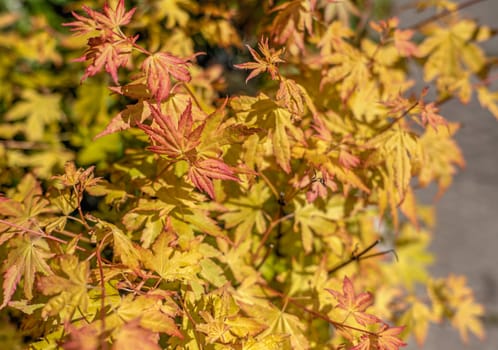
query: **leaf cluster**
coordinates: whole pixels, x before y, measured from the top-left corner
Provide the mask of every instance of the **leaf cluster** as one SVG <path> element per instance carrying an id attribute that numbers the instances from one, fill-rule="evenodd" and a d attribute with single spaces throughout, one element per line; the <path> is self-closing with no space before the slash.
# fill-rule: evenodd
<path id="1" fill-rule="evenodd" d="M 479 44 L 494 35 L 494 30 L 462 17 L 455 1 L 415 1 L 418 10 L 435 9 L 436 15 L 408 29 L 396 18 L 378 19 L 378 9 L 362 1 L 291 0 L 278 2 L 161 0 L 118 1 L 61 2 L 74 18 L 56 30 L 52 19 L 13 11 L 0 14 L 0 76 L 5 83 L 0 88 L 0 189 L 1 313 L 16 323 L 31 349 L 321 349 L 394 350 L 404 346 L 411 336 L 423 345 L 430 323 L 448 321 L 466 342 L 471 334 L 483 338 L 482 310 L 463 276 L 432 277 L 427 270 L 434 258 L 428 251 L 434 219 L 431 207 L 419 205 L 415 191 L 436 182 L 440 196 L 450 186 L 457 169 L 466 163 L 454 138 L 459 126 L 439 113 L 441 104 L 452 99 L 467 103 L 474 96 L 498 118 L 496 92 L 489 91 L 497 58 L 487 57 Z M 409 73 L 409 64 L 419 65 L 430 88 L 417 91 Z M 20 16 L 31 29 L 27 33 L 15 26 Z"/>

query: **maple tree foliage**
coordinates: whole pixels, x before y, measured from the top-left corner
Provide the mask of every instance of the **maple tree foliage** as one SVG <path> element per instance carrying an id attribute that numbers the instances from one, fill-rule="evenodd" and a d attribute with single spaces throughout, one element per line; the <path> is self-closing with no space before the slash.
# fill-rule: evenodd
<path id="1" fill-rule="evenodd" d="M 427 269 L 434 259 L 428 250 L 434 220 L 432 210 L 417 203 L 416 189 L 436 183 L 441 196 L 465 161 L 454 138 L 459 126 L 441 111 L 441 105 L 453 98 L 465 104 L 474 97 L 498 119 L 497 93 L 490 90 L 496 58 L 488 57 L 479 45 L 494 34 L 490 28 L 461 17 L 457 2 L 415 0 L 418 10 L 433 9 L 437 14 L 409 29 L 397 17 L 383 18 L 367 2 L 294 0 L 261 2 L 168 0 L 62 2 L 74 20 L 8 12 L 0 14 L 0 65 L 2 118 L 0 122 L 0 187 L 1 321 L 10 317 L 30 349 L 315 349 L 397 350 L 412 340 L 423 345 L 431 323 L 448 322 L 466 343 L 471 335 L 483 338 L 482 309 L 463 276 L 432 277 Z M 415 90 L 407 66 L 421 65 L 429 89 Z"/>

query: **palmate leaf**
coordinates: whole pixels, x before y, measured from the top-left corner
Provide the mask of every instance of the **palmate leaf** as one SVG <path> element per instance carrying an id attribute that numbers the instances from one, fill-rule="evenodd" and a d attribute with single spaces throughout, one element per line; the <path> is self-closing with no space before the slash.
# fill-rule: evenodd
<path id="1" fill-rule="evenodd" d="M 147 102 L 140 101 L 133 105 L 128 105 L 125 110 L 123 110 L 116 115 L 109 123 L 104 130 L 103 130 L 95 136 L 96 139 L 113 133 L 129 129 L 133 126 L 138 125 L 142 123 L 150 117 L 151 113 L 150 106 Z"/>
<path id="2" fill-rule="evenodd" d="M 363 292 L 359 294 L 356 294 L 352 281 L 345 275 L 343 282 L 343 293 L 331 289 L 327 289 L 334 297 L 338 301 L 337 307 L 347 312 L 347 316 L 352 315 L 357 322 L 362 325 L 374 324 L 380 321 L 376 316 L 366 313 L 365 310 L 373 304 L 373 295 L 368 292 Z"/>
<path id="3" fill-rule="evenodd" d="M 304 144 L 304 138 L 303 131 L 292 123 L 292 115 L 289 110 L 280 106 L 264 94 L 260 94 L 256 98 L 250 97 L 242 97 L 234 98 L 231 102 L 231 107 L 235 110 L 238 120 L 248 126 L 257 126 L 268 130 L 267 138 L 261 140 L 264 142 L 270 140 L 272 145 L 272 154 L 275 158 L 277 163 L 286 173 L 290 173 L 291 146 L 293 139 Z"/>
<path id="4" fill-rule="evenodd" d="M 313 205 L 308 203 L 301 205 L 298 201 L 294 201 L 295 206 L 294 215 L 294 224 L 293 228 L 295 232 L 300 232 L 303 244 L 304 251 L 309 254 L 313 249 L 314 236 L 322 232 L 327 232 L 331 225 L 332 218 L 327 213 L 320 210 Z"/>
<path id="5" fill-rule="evenodd" d="M 172 232 L 167 233 L 162 233 L 156 240 L 152 246 L 152 252 L 149 250 L 142 251 L 145 266 L 151 270 L 154 271 L 166 281 L 190 281 L 198 279 L 197 274 L 201 272 L 200 262 L 204 257 L 198 249 L 200 243 L 198 240 L 190 242 L 191 246 L 189 251 L 182 251 L 179 249 L 175 249 L 175 240 L 176 238 Z"/>
<path id="6" fill-rule="evenodd" d="M 270 198 L 270 190 L 262 181 L 253 185 L 245 196 L 232 197 L 224 206 L 229 210 L 218 217 L 225 222 L 226 229 L 235 228 L 236 236 L 236 241 L 247 238 L 253 231 L 255 229 L 257 233 L 261 234 L 267 229 L 267 220 L 263 206 L 266 201 Z"/>
<path id="7" fill-rule="evenodd" d="M 60 104 L 61 96 L 58 94 L 40 94 L 33 90 L 23 90 L 23 100 L 16 103 L 5 115 L 5 120 L 10 121 L 15 121 L 26 118 L 25 127 L 23 130 L 28 140 L 33 141 L 39 141 L 43 139 L 45 127 L 50 124 L 61 119 L 62 115 Z"/>
<path id="8" fill-rule="evenodd" d="M 114 251 L 115 256 L 119 257 L 124 264 L 131 268 L 138 268 L 140 261 L 140 254 L 137 245 L 120 229 L 117 226 L 99 219 L 97 221 L 97 227 L 103 235 L 110 233 L 112 234 Z"/>
<path id="9" fill-rule="evenodd" d="M 438 196 L 442 195 L 451 184 L 453 177 L 457 170 L 457 167 L 463 168 L 465 164 L 462 152 L 452 137 L 460 127 L 454 123 L 450 123 L 446 126 L 440 126 L 435 129 L 431 128 L 426 129 L 425 133 L 421 136 L 420 141 L 421 147 L 423 151 L 423 157 L 421 162 L 417 166 L 418 180 L 420 185 L 424 187 L 428 185 L 433 181 L 437 182 L 439 188 L 438 192 Z"/>
<path id="10" fill-rule="evenodd" d="M 292 1 L 285 2 L 272 9 L 272 12 L 277 13 L 272 23 L 272 35 L 277 43 L 282 44 L 287 43 L 288 47 L 292 48 L 293 45 L 302 50 L 304 50 L 305 33 L 313 34 L 313 7 L 316 2 L 305 1 L 301 0 L 290 0 Z"/>
<path id="11" fill-rule="evenodd" d="M 89 304 L 88 283 L 90 272 L 89 261 L 84 261 L 80 262 L 76 256 L 72 255 L 66 255 L 60 258 L 60 270 L 67 276 L 63 277 L 59 275 L 42 276 L 37 283 L 37 288 L 45 295 L 50 296 L 57 294 L 48 301 L 43 308 L 41 316 L 45 319 L 49 316 L 55 316 L 59 314 L 70 316 L 77 309 L 83 312 L 87 310 Z"/>
<path id="12" fill-rule="evenodd" d="M 310 343 L 304 333 L 305 329 L 304 325 L 298 317 L 290 313 L 288 313 L 279 309 L 272 305 L 270 308 L 266 309 L 256 308 L 253 316 L 256 318 L 264 319 L 269 328 L 260 334 L 259 337 L 263 338 L 271 336 L 277 336 L 280 340 L 280 344 L 285 346 L 286 342 L 284 339 L 288 337 L 292 349 L 304 350 L 310 348 Z"/>
<path id="13" fill-rule="evenodd" d="M 42 197 L 42 189 L 39 183 L 32 174 L 28 173 L 21 180 L 16 189 L 9 194 L 9 198 L 2 197 L 0 204 L 0 215 L 17 226 L 11 226 L 4 223 L 0 225 L 0 232 L 10 232 L 10 234 L 5 234 L 0 237 L 0 245 L 8 240 L 14 232 L 23 232 L 23 228 L 28 229 L 37 228 L 38 222 L 36 219 L 38 215 L 48 212 L 48 201 Z"/>
<path id="14" fill-rule="evenodd" d="M 152 332 L 164 333 L 182 339 L 183 337 L 174 320 L 174 318 L 179 312 L 178 306 L 171 300 L 162 300 L 166 297 L 158 293 L 155 296 L 153 292 L 152 293 L 138 296 L 128 295 L 123 298 L 120 305 L 115 314 L 112 315 L 111 324 L 126 324 L 135 320 L 139 320 L 140 327 Z M 167 306 L 163 303 L 167 302 Z"/>
<path id="15" fill-rule="evenodd" d="M 419 47 L 422 56 L 429 56 L 424 66 L 424 77 L 426 81 L 432 80 L 437 76 L 458 78 L 466 68 L 475 73 L 479 71 L 485 62 L 483 52 L 479 47 L 474 44 L 469 42 L 477 29 L 476 23 L 471 20 L 461 20 L 450 23 L 448 27 L 441 27 L 435 24 L 429 25 L 423 28 L 423 33 L 428 34 L 427 38 Z"/>
<path id="16" fill-rule="evenodd" d="M 190 19 L 189 10 L 196 9 L 197 3 L 193 1 L 189 0 L 159 0 L 152 3 L 153 9 L 152 15 L 161 19 L 165 18 L 166 22 L 166 28 L 171 29 L 177 27 L 184 27 L 188 24 Z"/>
<path id="17" fill-rule="evenodd" d="M 172 84 L 171 76 L 175 78 L 177 81 L 185 83 L 191 81 L 191 75 L 187 68 L 188 61 L 164 52 L 160 52 L 151 55 L 144 60 L 141 67 L 146 79 L 148 89 L 157 102 L 159 103 L 169 97 Z"/>
<path id="18" fill-rule="evenodd" d="M 150 106 L 154 122 L 152 126 L 139 123 L 138 127 L 145 131 L 151 140 L 153 145 L 146 148 L 155 153 L 162 154 L 172 158 L 184 158 L 200 143 L 200 139 L 204 126 L 204 122 L 193 128 L 192 103 L 189 101 L 186 108 L 178 119 L 178 124 L 174 122 L 173 117 L 163 114 L 161 110 L 154 106 Z"/>
<path id="19" fill-rule="evenodd" d="M 202 159 L 196 161 L 191 164 L 188 173 L 188 178 L 197 188 L 205 192 L 213 199 L 215 198 L 214 187 L 212 180 L 217 179 L 226 180 L 230 180 L 238 182 L 239 180 L 235 175 L 234 170 L 220 159 L 210 158 Z"/>
<path id="20" fill-rule="evenodd" d="M 484 330 L 481 319 L 484 314 L 484 310 L 483 306 L 475 301 L 473 292 L 467 285 L 466 277 L 451 274 L 446 278 L 437 279 L 429 284 L 429 294 L 433 303 L 433 309 L 442 316 L 450 320 L 451 323 L 458 331 L 462 340 L 467 343 L 469 339 L 469 333 L 473 334 L 482 340 L 484 337 Z"/>
<path id="21" fill-rule="evenodd" d="M 412 333 L 418 345 L 421 346 L 423 345 L 427 336 L 430 321 L 437 321 L 429 307 L 426 304 L 414 297 L 412 297 L 407 300 L 410 304 L 410 305 L 407 311 L 401 316 L 400 323 L 406 326 L 405 332 L 408 331 Z"/>
<path id="22" fill-rule="evenodd" d="M 112 350 L 134 350 L 138 349 L 149 350 L 161 350 L 161 348 L 158 344 L 159 338 L 159 334 L 155 333 L 148 329 L 142 327 L 138 318 L 127 323 L 123 326 L 115 337 L 112 348 Z"/>
<path id="23" fill-rule="evenodd" d="M 494 117 L 498 119 L 498 93 L 497 91 L 493 92 L 489 91 L 486 87 L 479 87 L 477 90 L 477 94 L 479 102 L 481 106 L 487 108 Z"/>
<path id="24" fill-rule="evenodd" d="M 7 258 L 4 262 L 3 301 L 0 309 L 6 306 L 11 299 L 22 277 L 24 284 L 24 296 L 28 299 L 33 299 L 33 286 L 36 273 L 40 273 L 47 276 L 53 274 L 51 269 L 47 262 L 47 260 L 54 256 L 45 240 L 39 237 L 23 237 L 21 236 L 10 240 L 9 244 L 10 250 Z"/>
<path id="25" fill-rule="evenodd" d="M 123 38 L 124 36 L 119 27 L 130 22 L 135 9 L 125 12 L 124 0 L 119 0 L 115 7 L 111 8 L 107 2 L 104 6 L 104 14 L 85 6 L 83 8 L 89 17 L 80 16 L 75 13 L 72 14 L 78 20 L 76 21 L 63 24 L 70 27 L 79 34 L 83 34 L 96 31 L 100 36 L 91 37 L 88 41 L 88 48 L 83 56 L 74 61 L 91 61 L 84 74 L 81 81 L 98 73 L 104 68 L 111 76 L 114 82 L 118 85 L 118 75 L 117 71 L 119 67 L 123 67 L 127 65 L 130 57 L 132 48 L 138 37 Z"/>
<path id="26" fill-rule="evenodd" d="M 104 3 L 103 13 L 93 10 L 86 6 L 82 6 L 88 17 L 81 16 L 73 12 L 73 16 L 78 20 L 76 21 L 62 24 L 65 26 L 71 27 L 71 31 L 77 32 L 77 34 L 84 34 L 96 30 L 110 31 L 117 30 L 119 26 L 128 24 L 136 9 L 134 8 L 127 12 L 125 10 L 125 5 L 124 0 L 119 0 L 114 8 L 110 7 L 108 2 Z"/>
<path id="27" fill-rule="evenodd" d="M 246 79 L 246 82 L 260 74 L 266 71 L 270 74 L 271 78 L 275 80 L 277 78 L 278 72 L 277 64 L 285 61 L 279 57 L 283 54 L 283 50 L 276 51 L 268 46 L 268 38 L 264 39 L 262 38 L 258 44 L 258 47 L 263 56 L 262 57 L 253 49 L 249 46 L 247 46 L 255 62 L 251 62 L 239 64 L 233 66 L 240 69 L 252 69 L 252 71 Z"/>
<path id="28" fill-rule="evenodd" d="M 478 73 L 485 64 L 486 60 L 484 52 L 480 47 L 476 45 L 474 37 L 479 39 L 481 30 L 474 21 L 466 19 L 449 21 L 446 26 L 442 26 L 432 23 L 423 27 L 422 32 L 427 35 L 425 40 L 420 44 L 419 48 L 420 56 L 427 57 L 424 67 L 424 79 L 428 81 L 435 79 L 439 91 L 443 94 L 449 94 L 458 96 L 461 102 L 467 103 L 470 99 L 472 90 L 471 83 L 471 79 L 472 75 Z"/>
<path id="29" fill-rule="evenodd" d="M 91 46 L 82 57 L 75 60 L 79 62 L 90 61 L 92 62 L 86 69 L 84 74 L 81 79 L 82 81 L 102 71 L 103 69 L 110 74 L 116 84 L 118 84 L 118 68 L 126 66 L 130 58 L 132 45 L 139 37 L 132 38 L 128 41 L 124 40 L 117 42 L 108 42 L 101 38 L 97 37 L 90 39 Z"/>
<path id="30" fill-rule="evenodd" d="M 412 174 L 412 164 L 423 159 L 422 150 L 418 138 L 412 133 L 406 131 L 399 127 L 395 127 L 376 136 L 365 145 L 368 147 L 373 147 L 377 149 L 377 156 L 385 163 L 389 180 L 394 183 L 401 199 L 409 185 Z"/>

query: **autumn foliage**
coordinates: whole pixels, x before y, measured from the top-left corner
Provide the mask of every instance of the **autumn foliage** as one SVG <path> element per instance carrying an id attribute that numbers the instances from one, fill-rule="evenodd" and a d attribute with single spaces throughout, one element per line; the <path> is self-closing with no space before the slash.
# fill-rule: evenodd
<path id="1" fill-rule="evenodd" d="M 498 119 L 498 93 L 489 90 L 496 58 L 487 57 L 479 44 L 494 35 L 492 30 L 460 15 L 459 5 L 449 0 L 417 0 L 412 4 L 418 11 L 433 10 L 426 20 L 407 28 L 395 17 L 366 1 L 285 0 L 267 1 L 118 0 L 106 2 L 94 1 L 61 1 L 63 9 L 45 8 L 45 13 L 8 11 L 0 14 L 0 108 L 0 189 L 1 319 L 11 348 L 50 349 L 241 349 L 323 349 L 396 350 L 412 340 L 424 344 L 430 323 L 449 322 L 466 342 L 471 334 L 483 338 L 482 310 L 462 276 L 432 277 L 427 270 L 433 256 L 428 251 L 434 221 L 432 208 L 418 204 L 416 190 L 436 182 L 441 196 L 465 161 L 453 137 L 459 126 L 440 113 L 440 106 L 453 98 L 464 104 L 475 98 Z M 422 67 L 426 88 L 417 88 L 409 71 L 414 64 Z"/>

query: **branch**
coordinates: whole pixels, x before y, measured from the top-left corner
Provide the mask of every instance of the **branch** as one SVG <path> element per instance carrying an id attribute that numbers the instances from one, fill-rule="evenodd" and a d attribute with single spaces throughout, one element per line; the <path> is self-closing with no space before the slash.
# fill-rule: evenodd
<path id="1" fill-rule="evenodd" d="M 450 10 L 446 10 L 438 14 L 432 16 L 426 19 L 421 21 L 410 27 L 408 28 L 413 29 L 419 29 L 425 25 L 432 22 L 445 17 L 455 12 L 457 12 L 467 7 L 469 7 L 480 2 L 486 1 L 488 0 L 469 0 L 469 1 L 461 3 L 453 10 L 449 11 Z"/>

